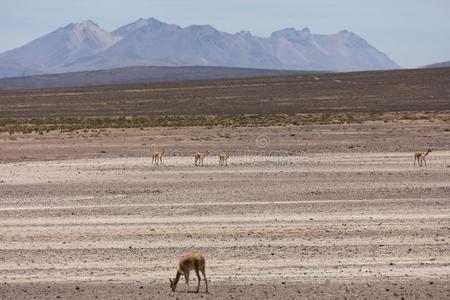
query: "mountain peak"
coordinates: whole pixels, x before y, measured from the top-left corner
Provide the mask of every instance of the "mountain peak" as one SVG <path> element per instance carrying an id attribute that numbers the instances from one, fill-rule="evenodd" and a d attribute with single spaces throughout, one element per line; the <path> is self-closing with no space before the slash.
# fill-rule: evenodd
<path id="1" fill-rule="evenodd" d="M 309 35 L 311 35 L 311 32 L 309 27 L 306 27 L 302 29 L 301 32 L 301 33 Z"/>
<path id="2" fill-rule="evenodd" d="M 145 20 L 149 23 L 165 24 L 167 24 L 163 22 L 158 20 L 159 19 L 153 18 L 155 17 L 151 17 Z"/>
<path id="3" fill-rule="evenodd" d="M 251 37 L 253 36 L 250 31 L 241 31 L 237 33 L 234 35 L 245 37 Z"/>
<path id="4" fill-rule="evenodd" d="M 293 42 L 300 42 L 310 38 L 311 37 L 311 33 L 309 28 L 305 27 L 304 29 L 300 31 L 294 28 L 290 27 L 291 28 L 286 28 L 272 33 L 271 38 L 281 38 L 281 37 Z"/>
<path id="5" fill-rule="evenodd" d="M 86 26 L 93 26 L 98 27 L 98 25 L 94 22 L 91 20 L 85 20 L 78 23 Z"/>
<path id="6" fill-rule="evenodd" d="M 140 30 L 144 28 L 153 30 L 157 30 L 165 26 L 168 26 L 168 24 L 160 21 L 152 17 L 151 17 L 147 19 L 140 18 L 134 22 L 123 26 L 114 31 L 113 34 L 114 35 L 121 37 L 123 37 L 133 32 Z"/>
<path id="7" fill-rule="evenodd" d="M 341 30 L 343 31 L 339 31 L 336 35 L 344 40 L 348 43 L 354 46 L 363 47 L 370 47 L 370 46 L 366 40 L 357 34 L 348 30 Z"/>
<path id="8" fill-rule="evenodd" d="M 90 20 L 69 24 L 43 36 L 19 48 L 4 53 L 3 56 L 9 59 L 20 62 L 24 65 L 37 70 L 42 69 L 47 70 L 61 65 L 61 63 L 67 63 L 82 57 L 93 55 L 113 45 L 118 39 L 114 37 L 109 33 L 100 28 L 97 24 Z"/>
<path id="9" fill-rule="evenodd" d="M 345 29 L 338 32 L 339 35 L 345 35 L 343 36 L 348 35 L 352 34 L 352 32 L 348 30 Z"/>
<path id="10" fill-rule="evenodd" d="M 194 31 L 199 31 L 214 32 L 218 32 L 215 28 L 210 25 L 192 25 L 187 27 L 186 28 L 186 29 Z"/>
<path id="11" fill-rule="evenodd" d="M 83 47 L 81 44 L 88 44 L 94 48 L 98 48 L 102 49 L 111 46 L 117 39 L 113 38 L 110 33 L 100 28 L 97 24 L 90 20 L 86 20 L 76 23 L 72 23 L 65 27 L 61 29 L 59 33 L 66 36 L 70 44 L 69 47 L 73 48 L 79 47 L 75 44 L 80 44 L 80 48 Z"/>
<path id="12" fill-rule="evenodd" d="M 336 35 L 337 35 L 350 40 L 365 40 L 362 37 L 355 33 L 351 31 L 347 30 L 341 30 L 343 31 L 339 31 Z"/>
<path id="13" fill-rule="evenodd" d="M 73 28 L 71 29 L 82 28 L 99 29 L 101 28 L 96 23 L 91 20 L 85 20 L 80 22 L 74 23 L 72 23 L 66 26 L 65 28 Z"/>

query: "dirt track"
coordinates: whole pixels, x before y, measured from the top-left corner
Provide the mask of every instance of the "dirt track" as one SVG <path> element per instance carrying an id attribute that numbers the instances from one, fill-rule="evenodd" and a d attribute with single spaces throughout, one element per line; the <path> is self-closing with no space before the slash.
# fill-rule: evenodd
<path id="1" fill-rule="evenodd" d="M 177 258 L 188 250 L 196 249 L 205 252 L 211 294 L 202 296 L 211 299 L 235 297 L 239 299 L 316 297 L 339 298 L 448 298 L 450 277 L 450 151 L 434 151 L 429 159 L 429 168 L 413 168 L 411 152 L 310 153 L 296 157 L 232 157 L 229 167 L 219 168 L 215 159 L 209 158 L 205 168 L 194 168 L 190 158 L 167 158 L 165 167 L 152 167 L 148 157 L 78 159 L 8 163 L 0 165 L 0 189 L 2 196 L 0 207 L 0 298 L 66 298 L 168 299 L 201 297 L 184 293 L 186 286 L 180 282 L 178 294 L 170 292 L 166 278 L 175 274 Z"/>

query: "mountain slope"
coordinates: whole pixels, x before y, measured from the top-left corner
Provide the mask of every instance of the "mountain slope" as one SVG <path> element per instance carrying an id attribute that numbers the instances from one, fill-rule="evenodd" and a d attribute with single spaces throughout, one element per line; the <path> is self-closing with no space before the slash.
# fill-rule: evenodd
<path id="1" fill-rule="evenodd" d="M 289 28 L 274 32 L 270 37 L 259 37 L 245 31 L 234 34 L 219 31 L 208 25 L 194 25 L 183 28 L 179 26 L 162 22 L 152 18 L 139 20 L 121 27 L 111 33 L 104 31 L 91 21 L 68 25 L 19 48 L 0 54 L 0 59 L 16 62 L 24 67 L 44 73 L 56 73 L 117 68 L 131 66 L 211 66 L 324 71 L 349 71 L 391 69 L 400 68 L 397 64 L 356 34 L 348 31 L 342 31 L 335 34 L 325 35 L 312 34 L 308 28 L 301 30 Z"/>
<path id="2" fill-rule="evenodd" d="M 212 67 L 123 67 L 125 68 L 95 71 L 89 71 L 59 74 L 41 75 L 26 77 L 6 78 L 0 79 L 0 90 L 24 89 L 45 88 L 61 88 L 87 86 L 102 85 L 125 84 L 131 84 L 178 81 L 218 79 L 232 78 L 253 77 L 279 76 L 290 75 L 299 75 L 307 73 L 302 71 L 293 71 L 273 70 L 255 69 Z"/>
<path id="3" fill-rule="evenodd" d="M 34 74 L 38 74 L 41 73 L 36 70 L 24 66 L 12 60 L 4 59 L 0 58 L 0 78 L 5 77 L 14 77 L 25 76 Z"/>
<path id="4" fill-rule="evenodd" d="M 422 68 L 441 68 L 450 67 L 450 61 L 445 62 L 437 63 L 425 66 Z"/>
<path id="5" fill-rule="evenodd" d="M 4 53 L 0 55 L 0 59 L 20 62 L 21 65 L 44 72 L 49 71 L 57 71 L 62 62 L 67 63 L 82 57 L 90 56 L 108 48 L 120 39 L 103 30 L 96 24 L 91 21 L 85 21 L 80 23 L 73 23 L 58 29 L 25 45 L 21 47 Z"/>

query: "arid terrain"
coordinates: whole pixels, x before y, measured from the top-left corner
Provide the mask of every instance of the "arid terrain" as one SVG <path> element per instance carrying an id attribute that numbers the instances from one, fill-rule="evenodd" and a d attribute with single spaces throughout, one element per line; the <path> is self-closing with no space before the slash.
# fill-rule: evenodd
<path id="1" fill-rule="evenodd" d="M 382 119 L 370 119 L 371 109 L 358 120 L 332 121 L 341 110 L 324 100 L 333 117 L 326 122 L 286 123 L 268 126 L 238 126 L 220 125 L 111 128 L 106 127 L 25 132 L 2 130 L 0 137 L 0 299 L 346 299 L 449 299 L 450 295 L 450 168 L 449 78 L 434 77 L 440 84 L 427 83 L 414 101 L 413 82 L 420 82 L 412 76 L 409 83 L 382 92 L 381 87 L 361 103 L 361 107 L 375 105 L 380 108 Z M 100 118 L 116 116 L 111 107 L 103 111 L 89 101 L 82 105 L 55 108 L 52 98 L 28 96 L 42 91 L 0 93 L 0 112 L 6 120 L 3 126 L 29 126 L 31 119 L 58 115 L 88 117 L 93 112 Z M 186 286 L 182 278 L 175 293 L 170 290 L 168 278 L 175 275 L 178 257 L 193 249 L 205 253 L 210 294 L 186 293 Z M 427 159 L 427 167 L 413 166 L 413 152 L 429 148 L 433 150 Z M 150 151 L 166 149 L 163 166 L 151 165 Z M 208 150 L 204 167 L 194 167 L 193 152 Z M 291 113 L 308 113 L 309 106 L 299 97 L 291 108 Z M 223 150 L 232 153 L 227 167 L 219 167 L 217 153 Z M 278 96 L 272 113 L 283 113 L 283 96 Z M 238 114 L 246 99 L 227 109 Z M 340 89 L 329 87 L 322 94 L 339 94 Z M 170 114 L 176 116 L 182 106 L 174 106 Z M 191 291 L 196 287 L 195 275 L 191 273 Z M 348 104 L 353 106 L 360 100 L 353 96 Z M 413 114 L 415 118 L 404 118 L 404 112 Z M 147 95 L 149 101 L 159 98 Z M 329 76 L 359 76 L 346 74 Z M 309 113 L 319 113 L 314 107 Z"/>
<path id="2" fill-rule="evenodd" d="M 193 81 L 131 85 L 104 86 L 77 88 L 29 90 L 21 91 L 0 91 L 0 118 L 48 118 L 71 117 L 75 118 L 92 117 L 104 118 L 109 117 L 123 117 L 186 116 L 206 115 L 211 116 L 228 116 L 247 114 L 344 113 L 364 112 L 369 113 L 435 111 L 450 110 L 450 88 L 449 84 L 450 68 L 434 69 L 398 70 L 376 72 L 342 73 L 235 79 L 223 79 L 207 81 Z"/>
<path id="3" fill-rule="evenodd" d="M 199 135 L 199 128 L 159 129 L 113 131 L 96 142 L 94 137 L 69 138 L 60 134 L 14 138 L 3 135 L 2 152 L 8 161 L 0 165 L 0 186 L 2 197 L 0 210 L 1 298 L 73 298 L 152 299 L 200 298 L 192 294 L 184 294 L 186 287 L 182 281 L 176 294 L 170 291 L 167 278 L 175 274 L 177 260 L 180 255 L 194 249 L 203 251 L 207 258 L 207 271 L 210 282 L 210 294 L 201 296 L 212 299 L 304 298 L 448 298 L 450 277 L 450 160 L 448 124 L 412 123 L 393 126 L 383 123 L 348 125 L 344 128 L 330 126 L 277 128 L 251 129 L 230 129 L 226 138 L 195 140 Z M 204 168 L 195 168 L 189 154 L 198 143 L 202 149 L 214 149 L 213 144 L 242 150 L 233 153 L 228 167 L 218 167 L 217 156 L 206 157 Z M 429 157 L 427 168 L 414 168 L 411 148 L 420 146 L 431 145 L 435 149 Z M 174 156 L 166 157 L 164 166 L 152 166 L 149 155 L 151 141 L 163 145 Z"/>

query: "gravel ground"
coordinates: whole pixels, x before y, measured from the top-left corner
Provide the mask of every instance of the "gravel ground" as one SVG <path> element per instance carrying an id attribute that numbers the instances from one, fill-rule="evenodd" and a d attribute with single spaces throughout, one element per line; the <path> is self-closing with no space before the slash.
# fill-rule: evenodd
<path id="1" fill-rule="evenodd" d="M 14 161 L 0 164 L 0 299 L 200 299 L 289 299 L 308 298 L 449 299 L 450 292 L 450 150 L 436 150 L 429 156 L 427 168 L 414 168 L 412 153 L 399 151 L 383 152 L 344 152 L 304 153 L 297 156 L 280 157 L 266 156 L 231 156 L 228 167 L 217 167 L 217 157 L 207 157 L 204 167 L 195 168 L 191 157 L 167 157 L 164 166 L 152 166 L 148 157 L 89 157 L 59 160 Z M 176 293 L 171 292 L 167 279 L 175 275 L 178 257 L 191 250 L 199 250 L 205 253 L 210 294 L 188 294 L 181 280 Z M 197 285 L 193 277 L 191 287 Z"/>

